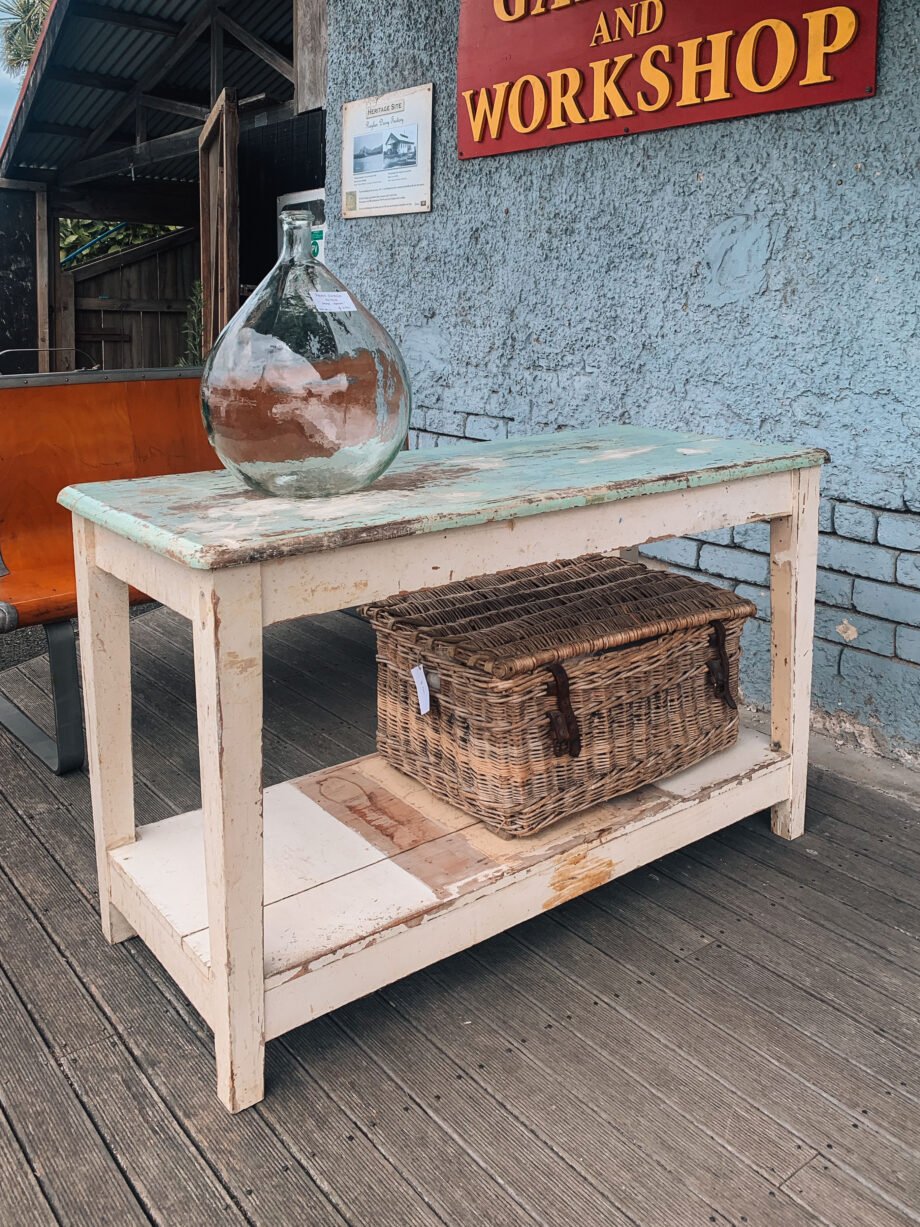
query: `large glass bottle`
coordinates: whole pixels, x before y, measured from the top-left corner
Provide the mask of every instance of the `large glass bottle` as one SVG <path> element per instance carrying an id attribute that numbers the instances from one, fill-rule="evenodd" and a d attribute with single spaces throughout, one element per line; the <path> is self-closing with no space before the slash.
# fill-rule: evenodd
<path id="1" fill-rule="evenodd" d="M 202 378 L 203 414 L 209 437 L 223 464 L 253 487 L 273 495 L 303 498 L 349 493 L 369 485 L 387 468 L 404 443 L 409 423 L 410 397 L 408 378 L 399 349 L 384 328 L 313 255 L 311 245 L 312 216 L 306 210 L 284 212 L 284 245 L 278 262 L 221 333 L 208 358 Z"/>

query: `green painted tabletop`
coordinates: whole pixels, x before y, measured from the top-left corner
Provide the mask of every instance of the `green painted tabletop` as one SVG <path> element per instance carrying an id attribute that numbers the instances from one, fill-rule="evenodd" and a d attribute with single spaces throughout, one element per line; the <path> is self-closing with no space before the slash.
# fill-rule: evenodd
<path id="1" fill-rule="evenodd" d="M 214 569 L 268 559 L 539 514 L 821 465 L 828 459 L 823 451 L 623 426 L 587 431 L 572 431 L 511 440 L 401 453 L 381 479 L 360 493 L 309 500 L 271 498 L 252 491 L 225 471 L 82 484 L 64 488 L 58 500 L 71 511 L 124 537 L 193 568 Z"/>

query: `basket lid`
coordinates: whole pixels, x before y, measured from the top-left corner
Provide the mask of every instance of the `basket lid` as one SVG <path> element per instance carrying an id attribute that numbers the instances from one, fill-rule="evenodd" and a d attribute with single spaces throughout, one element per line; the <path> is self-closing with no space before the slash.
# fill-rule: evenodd
<path id="1" fill-rule="evenodd" d="M 539 667 L 715 621 L 749 617 L 756 613 L 756 606 L 728 590 L 678 574 L 656 570 L 612 556 L 592 555 L 503 572 L 395 596 L 366 607 L 363 612 L 375 627 L 408 635 L 421 650 L 480 670 L 503 680 Z"/>

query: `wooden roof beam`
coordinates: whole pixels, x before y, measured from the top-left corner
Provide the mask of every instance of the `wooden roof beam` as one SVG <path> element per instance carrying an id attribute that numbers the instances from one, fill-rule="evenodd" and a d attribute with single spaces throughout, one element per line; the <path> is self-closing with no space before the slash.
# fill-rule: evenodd
<path id="1" fill-rule="evenodd" d="M 90 2 L 90 0 L 72 0 L 68 10 L 71 16 L 118 25 L 133 29 L 137 29 L 170 37 L 176 37 L 182 28 L 179 23 L 122 9 L 116 9 L 104 4 Z"/>
<path id="2" fill-rule="evenodd" d="M 197 153 L 199 136 L 203 128 L 199 126 L 123 147 L 91 158 L 77 160 L 61 170 L 57 178 L 58 185 L 64 188 L 112 176 L 123 175 L 133 169 L 145 169 L 171 159 Z M 291 101 L 269 109 L 253 109 L 240 117 L 240 125 L 243 130 L 288 118 L 293 114 L 293 103 Z M 259 101 L 257 96 L 251 102 Z"/>
<path id="3" fill-rule="evenodd" d="M 130 79 L 99 73 L 54 66 L 50 66 L 45 72 L 44 79 L 107 91 L 122 93 L 127 93 L 135 90 L 135 82 Z M 114 124 L 99 140 L 103 140 L 114 131 L 133 108 L 133 104 L 123 115 L 120 114 L 118 123 Z"/>
<path id="4" fill-rule="evenodd" d="M 240 44 L 267 64 L 275 71 L 293 84 L 295 76 L 293 63 L 273 47 L 258 36 L 248 31 L 225 13 L 219 12 L 214 16 L 217 23 Z"/>
<path id="5" fill-rule="evenodd" d="M 84 158 L 95 150 L 127 119 L 132 116 L 141 95 L 148 94 L 157 86 L 169 70 L 183 58 L 207 28 L 211 19 L 211 0 L 205 0 L 198 7 L 173 41 L 159 55 L 154 57 L 147 70 L 133 86 L 130 96 L 117 104 L 96 129 L 94 134 L 81 150 L 79 156 Z"/>
<path id="6" fill-rule="evenodd" d="M 58 184 L 65 187 L 124 173 L 130 169 L 143 169 L 163 161 L 197 152 L 199 127 L 194 127 L 89 158 L 81 159 L 61 171 L 58 177 Z"/>
<path id="7" fill-rule="evenodd" d="M 155 95 L 145 94 L 138 97 L 138 105 L 144 109 L 161 111 L 176 114 L 202 122 L 206 119 L 209 112 L 208 106 L 202 105 L 197 105 L 187 101 Z"/>

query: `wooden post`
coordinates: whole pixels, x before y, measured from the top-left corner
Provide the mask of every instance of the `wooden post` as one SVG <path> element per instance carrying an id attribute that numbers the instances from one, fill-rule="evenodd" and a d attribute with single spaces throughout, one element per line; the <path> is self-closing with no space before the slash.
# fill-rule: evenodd
<path id="1" fill-rule="evenodd" d="M 216 5 L 215 5 L 210 28 L 210 101 L 211 107 L 215 104 L 222 91 L 224 82 L 224 49 L 223 28 L 216 19 Z"/>
<path id="2" fill-rule="evenodd" d="M 790 799 L 772 808 L 772 826 L 775 833 L 789 840 L 804 834 L 811 696 L 820 488 L 820 468 L 811 468 L 791 473 L 793 505 L 791 514 L 771 521 L 772 689 L 771 716 L 773 742 L 777 748 L 792 754 Z"/>
<path id="3" fill-rule="evenodd" d="M 206 356 L 220 331 L 236 311 L 239 304 L 239 239 L 238 166 L 239 118 L 235 90 L 224 89 L 205 122 L 199 136 L 199 175 L 202 298 L 203 305 L 202 352 Z"/>
<path id="4" fill-rule="evenodd" d="M 64 270 L 59 259 L 54 262 L 54 296 L 53 313 L 54 319 L 53 342 L 56 352 L 55 368 L 62 371 L 72 371 L 76 365 L 75 342 L 75 281 L 73 273 Z M 56 250 L 59 250 L 59 219 L 55 216 L 53 235 Z"/>
<path id="5" fill-rule="evenodd" d="M 262 658 L 261 579 L 258 565 L 213 573 L 200 585 L 198 614 L 193 621 L 211 972 L 214 995 L 213 1021 L 219 1097 L 232 1112 L 259 1102 L 264 1093 L 263 863 L 261 741 L 262 713 Z"/>
<path id="6" fill-rule="evenodd" d="M 327 0 L 294 0 L 294 60 L 295 82 L 295 112 L 299 113 L 318 108 L 325 108 L 327 95 L 328 51 Z"/>
<path id="7" fill-rule="evenodd" d="M 49 247 L 49 221 L 47 191 L 41 190 L 35 193 L 35 234 L 38 370 L 45 373 L 51 370 L 50 353 L 50 287 L 51 267 Z"/>
<path id="8" fill-rule="evenodd" d="M 135 841 L 135 828 L 130 669 L 129 586 L 95 565 L 95 528 L 89 521 L 74 516 L 74 540 L 87 751 L 90 774 L 101 919 L 104 936 L 113 944 L 135 935 L 133 929 L 111 903 L 109 851 Z"/>

